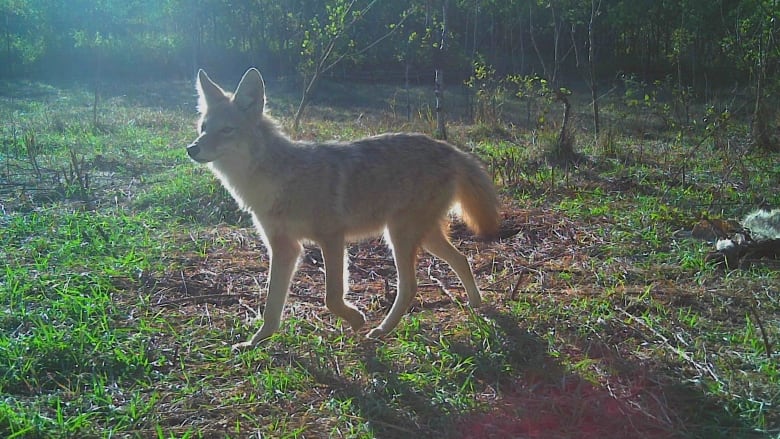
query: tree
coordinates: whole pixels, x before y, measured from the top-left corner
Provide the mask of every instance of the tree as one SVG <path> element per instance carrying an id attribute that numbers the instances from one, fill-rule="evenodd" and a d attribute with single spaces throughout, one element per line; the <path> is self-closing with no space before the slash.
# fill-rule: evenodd
<path id="1" fill-rule="evenodd" d="M 447 45 L 447 34 L 448 30 L 447 25 L 448 0 L 443 0 L 442 7 L 441 38 L 439 44 L 434 53 L 435 72 L 434 76 L 435 90 L 435 107 L 437 124 L 436 137 L 442 139 L 447 139 L 446 122 L 443 110 L 444 71 L 443 64 L 443 59 L 446 53 Z"/>
<path id="2" fill-rule="evenodd" d="M 595 29 L 596 19 L 600 13 L 601 4 L 601 0 L 591 0 L 590 16 L 588 22 L 588 83 L 591 93 L 591 100 L 594 131 L 594 135 L 598 137 L 600 130 L 599 106 L 598 99 L 598 81 L 596 65 L 595 34 Z"/>
<path id="3" fill-rule="evenodd" d="M 5 75 L 11 76 L 18 72 L 20 66 L 31 64 L 43 54 L 46 44 L 46 37 L 41 26 L 40 10 L 35 2 L 24 0 L 1 0 L 0 5 L 0 25 L 2 29 L 0 36 L 3 40 L 2 49 L 3 54 L 1 58 Z"/>
<path id="4" fill-rule="evenodd" d="M 753 140 L 756 146 L 762 149 L 776 151 L 780 150 L 780 145 L 771 138 L 770 117 L 766 101 L 777 101 L 769 96 L 780 86 L 780 82 L 776 77 L 772 80 L 769 76 L 769 71 L 777 71 L 780 67 L 780 44 L 777 39 L 780 34 L 780 16 L 776 0 L 743 0 L 732 12 L 733 27 L 730 35 L 723 39 L 724 46 L 739 65 L 749 71 L 753 82 L 754 98 L 752 128 Z"/>
<path id="5" fill-rule="evenodd" d="M 562 41 L 564 35 L 563 30 L 566 23 L 564 16 L 559 9 L 568 5 L 563 5 L 554 0 L 543 1 L 539 0 L 539 5 L 544 7 L 550 11 L 553 51 L 553 59 L 549 64 L 541 52 L 534 35 L 535 31 L 532 25 L 530 32 L 532 43 L 541 64 L 553 98 L 562 104 L 564 108 L 560 130 L 556 140 L 549 154 L 557 161 L 566 163 L 572 160 L 575 156 L 573 147 L 574 141 L 570 123 L 571 119 L 571 105 L 568 98 L 570 91 L 558 86 L 558 74 L 564 61 L 576 47 L 576 42 L 564 49 Z M 529 22 L 533 24 L 532 9 L 529 6 Z M 564 10 L 571 11 L 574 7 L 570 6 Z"/>
<path id="6" fill-rule="evenodd" d="M 301 46 L 301 59 L 299 63 L 299 70 L 303 76 L 304 83 L 301 100 L 294 116 L 293 129 L 297 131 L 304 111 L 308 105 L 312 94 L 322 75 L 332 69 L 346 58 L 355 58 L 368 51 L 394 33 L 399 26 L 406 18 L 406 13 L 401 16 L 400 23 L 390 25 L 386 33 L 362 47 L 358 48 L 356 39 L 351 38 L 350 33 L 364 18 L 378 1 L 373 0 L 358 7 L 358 0 L 334 0 L 325 4 L 326 18 L 323 23 L 317 14 L 310 19 L 304 31 Z"/>
<path id="7" fill-rule="evenodd" d="M 558 84 L 559 75 L 562 65 L 573 49 L 573 45 L 566 48 L 563 47 L 563 42 L 565 21 L 561 12 L 559 3 L 555 0 L 538 0 L 538 5 L 550 11 L 550 17 L 549 28 L 545 29 L 545 25 L 537 28 L 533 27 L 534 19 L 534 11 L 533 4 L 529 4 L 529 33 L 533 48 L 536 53 L 545 78 L 549 81 L 552 88 L 556 88 Z M 537 40 L 537 33 L 544 35 L 551 30 L 552 47 L 553 59 L 551 60 L 544 56 Z"/>

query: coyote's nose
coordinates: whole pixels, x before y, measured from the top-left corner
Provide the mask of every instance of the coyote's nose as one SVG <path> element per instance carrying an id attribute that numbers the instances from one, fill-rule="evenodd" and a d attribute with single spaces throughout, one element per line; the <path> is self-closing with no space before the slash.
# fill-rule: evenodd
<path id="1" fill-rule="evenodd" d="M 187 152 L 190 158 L 194 159 L 195 160 L 199 153 L 199 146 L 197 143 L 193 143 L 188 146 L 187 147 Z"/>

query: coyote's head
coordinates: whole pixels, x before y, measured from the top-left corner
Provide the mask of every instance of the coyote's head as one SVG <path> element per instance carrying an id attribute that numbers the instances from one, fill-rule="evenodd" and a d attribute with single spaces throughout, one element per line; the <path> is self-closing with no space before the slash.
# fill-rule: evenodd
<path id="1" fill-rule="evenodd" d="M 198 109 L 201 116 L 197 128 L 199 136 L 187 149 L 188 155 L 194 160 L 200 163 L 206 163 L 214 161 L 230 151 L 241 147 L 252 139 L 252 130 L 262 115 L 265 102 L 264 82 L 258 70 L 251 68 L 244 75 L 234 93 L 226 92 L 211 80 L 203 70 L 199 70 L 196 84 L 199 97 Z"/>

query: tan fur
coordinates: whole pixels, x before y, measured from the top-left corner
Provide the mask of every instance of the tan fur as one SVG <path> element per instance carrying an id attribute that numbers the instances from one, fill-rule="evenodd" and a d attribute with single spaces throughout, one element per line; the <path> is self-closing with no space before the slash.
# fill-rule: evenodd
<path id="1" fill-rule="evenodd" d="M 365 323 L 364 315 L 344 299 L 345 273 L 345 244 L 350 241 L 384 233 L 393 250 L 398 274 L 398 294 L 389 313 L 379 326 L 368 333 L 368 337 L 377 337 L 390 332 L 397 325 L 416 293 L 415 267 L 417 252 L 420 246 L 449 263 L 463 283 L 471 306 L 480 306 L 481 298 L 466 258 L 450 244 L 445 231 L 447 213 L 456 204 L 460 204 L 466 223 L 475 231 L 487 237 L 495 236 L 499 225 L 498 200 L 491 180 L 473 157 L 448 144 L 421 134 L 386 134 L 349 142 L 314 143 L 293 141 L 283 134 L 276 123 L 264 113 L 265 87 L 258 70 L 252 68 L 246 72 L 234 94 L 223 92 L 201 69 L 197 82 L 200 114 L 199 136 L 187 149 L 192 160 L 207 164 L 244 210 L 249 212 L 270 253 L 271 269 L 263 325 L 250 340 L 233 347 L 253 347 L 278 329 L 290 282 L 304 241 L 313 241 L 321 246 L 326 268 L 326 306 L 358 331 Z"/>

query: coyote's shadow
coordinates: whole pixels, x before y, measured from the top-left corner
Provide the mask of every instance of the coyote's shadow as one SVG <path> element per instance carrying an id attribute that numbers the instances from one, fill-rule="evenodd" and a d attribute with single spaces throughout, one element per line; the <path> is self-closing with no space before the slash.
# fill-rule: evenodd
<path id="1" fill-rule="evenodd" d="M 378 349 L 393 340 L 363 342 L 360 346 L 367 374 L 375 378 L 367 382 L 353 380 L 309 357 L 298 356 L 294 360 L 309 372 L 318 382 L 331 388 L 335 397 L 353 402 L 376 438 L 412 437 L 483 438 L 521 437 L 612 438 L 636 437 L 641 438 L 728 437 L 761 437 L 750 432 L 743 422 L 730 415 L 720 403 L 693 386 L 616 355 L 607 354 L 602 359 L 607 367 L 614 368 L 615 383 L 601 383 L 573 371 L 552 348 L 546 339 L 528 329 L 515 317 L 493 308 L 481 311 L 482 317 L 494 322 L 494 340 L 500 341 L 504 356 L 480 355 L 482 347 L 480 343 L 448 340 L 449 350 L 462 357 L 474 357 L 476 366 L 472 382 L 476 408 L 465 411 L 454 404 L 436 397 L 435 392 L 424 392 L 401 378 L 402 370 L 392 361 L 383 359 Z M 592 342 L 580 342 L 583 349 L 595 349 Z M 608 346 L 596 347 L 603 352 L 616 351 Z"/>

